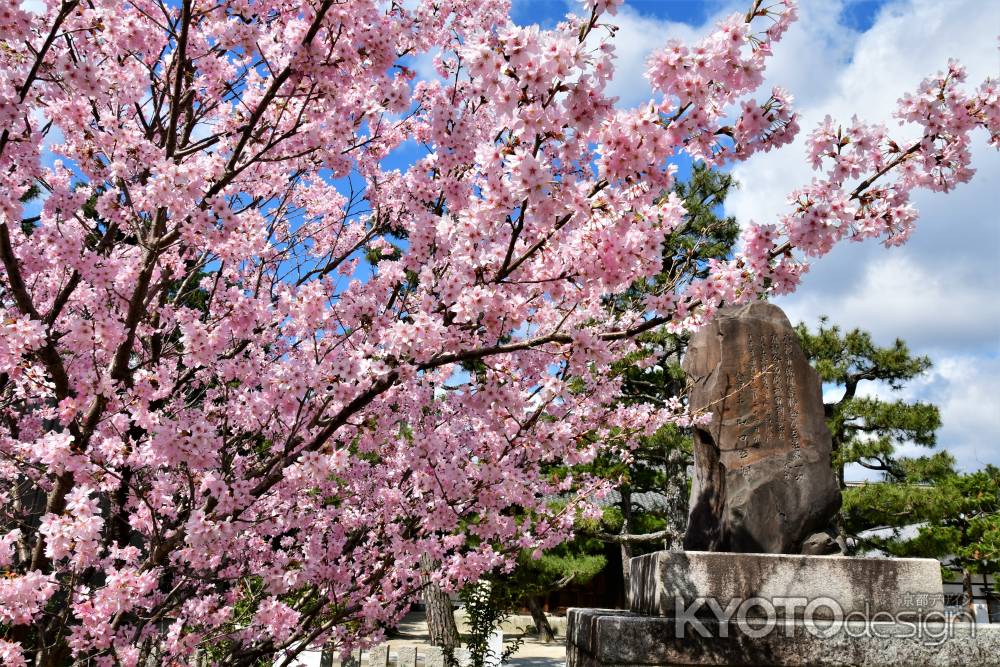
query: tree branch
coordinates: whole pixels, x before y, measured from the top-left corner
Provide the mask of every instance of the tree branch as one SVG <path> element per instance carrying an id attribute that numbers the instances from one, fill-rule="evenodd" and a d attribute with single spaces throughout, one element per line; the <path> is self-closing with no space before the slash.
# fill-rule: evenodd
<path id="1" fill-rule="evenodd" d="M 596 538 L 604 542 L 619 544 L 638 544 L 659 542 L 669 538 L 675 538 L 679 536 L 676 530 L 670 529 L 665 529 L 657 532 L 642 534 L 615 534 L 603 532 L 599 532 L 594 534 Z"/>

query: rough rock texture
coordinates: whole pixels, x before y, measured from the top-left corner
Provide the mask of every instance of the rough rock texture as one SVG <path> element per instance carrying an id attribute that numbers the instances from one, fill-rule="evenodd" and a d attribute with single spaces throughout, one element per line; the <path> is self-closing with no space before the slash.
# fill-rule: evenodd
<path id="1" fill-rule="evenodd" d="M 740 554 L 713 552 L 680 552 L 660 551 L 631 559 L 631 611 L 650 615 L 670 616 L 692 609 L 699 599 L 714 599 L 724 608 L 734 600 L 739 603 L 756 598 L 766 600 L 782 614 L 802 615 L 806 602 L 797 607 L 787 602 L 791 599 L 828 601 L 809 612 L 811 617 L 881 618 L 888 614 L 897 620 L 905 617 L 916 618 L 943 611 L 943 588 L 940 565 L 936 559 L 900 559 L 764 554 Z"/>
<path id="2" fill-rule="evenodd" d="M 690 409 L 714 413 L 711 423 L 695 431 L 695 460 L 689 523 L 684 543 L 685 550 L 781 553 L 800 553 L 806 540 L 827 527 L 841 503 L 840 491 L 831 467 L 831 438 L 825 423 L 820 380 L 807 361 L 788 319 L 777 306 L 760 302 L 720 310 L 714 319 L 692 337 L 683 365 L 691 381 Z M 815 554 L 815 539 L 808 549 Z"/>
<path id="3" fill-rule="evenodd" d="M 814 533 L 803 542 L 801 553 L 807 555 L 824 555 L 839 552 L 839 548 L 833 536 L 827 532 Z"/>
<path id="4" fill-rule="evenodd" d="M 618 610 L 570 609 L 568 613 L 567 667 L 665 667 L 673 665 L 737 665 L 826 666 L 985 667 L 1000 664 L 1000 625 L 945 624 L 940 622 L 912 623 L 884 622 L 877 623 L 845 622 L 827 637 L 828 627 L 792 621 L 777 622 L 768 633 L 760 633 L 760 623 L 704 621 L 700 630 L 690 623 L 673 618 L 643 616 Z"/>

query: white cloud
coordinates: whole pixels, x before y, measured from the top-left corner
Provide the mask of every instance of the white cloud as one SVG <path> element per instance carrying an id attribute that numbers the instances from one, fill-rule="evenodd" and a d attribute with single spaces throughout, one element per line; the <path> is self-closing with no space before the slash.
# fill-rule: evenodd
<path id="1" fill-rule="evenodd" d="M 841 70 L 851 57 L 852 47 L 859 35 L 851 28 L 840 23 L 839 19 L 845 4 L 842 0 L 827 0 L 813 1 L 805 0 L 800 3 L 799 19 L 780 41 L 767 65 L 767 82 L 760 90 L 768 92 L 773 85 L 779 85 L 792 93 L 800 106 L 803 101 L 821 98 L 829 92 L 831 85 L 829 74 Z"/>
<path id="2" fill-rule="evenodd" d="M 869 122 L 883 121 L 895 135 L 902 131 L 891 116 L 900 95 L 915 88 L 921 79 L 946 67 L 949 58 L 957 58 L 968 67 L 971 82 L 999 73 L 995 36 L 1000 29 L 1000 5 L 976 0 L 957 0 L 947 3 L 933 3 L 922 0 L 892 3 L 883 8 L 873 27 L 862 35 L 836 22 L 837 13 L 823 0 L 808 0 L 802 3 L 802 16 L 775 50 L 764 89 L 774 84 L 788 88 L 795 97 L 803 131 L 793 145 L 777 152 L 759 154 L 733 171 L 745 187 L 730 202 L 730 208 L 744 219 L 773 220 L 784 208 L 784 195 L 812 177 L 803 149 L 805 134 L 828 114 L 847 123 L 855 113 Z"/>
<path id="3" fill-rule="evenodd" d="M 428 52 L 422 52 L 410 58 L 408 65 L 416 74 L 416 81 L 438 81 L 445 82 L 445 80 L 438 72 L 434 64 L 434 61 L 439 52 L 437 50 Z"/>
<path id="4" fill-rule="evenodd" d="M 858 395 L 888 400 L 924 401 L 937 405 L 941 414 L 942 426 L 937 435 L 939 448 L 947 449 L 956 459 L 959 469 L 969 471 L 979 469 L 989 463 L 1000 464 L 997 448 L 997 435 L 1000 431 L 1000 355 L 937 354 L 934 358 L 934 368 L 910 382 L 899 391 L 893 391 L 886 384 L 867 382 L 859 386 Z M 900 453 L 907 456 L 926 455 L 935 451 L 910 443 L 899 448 Z M 878 475 L 858 466 L 852 466 L 848 472 L 851 479 L 876 479 Z M 840 392 L 829 392 L 835 399 Z"/>
<path id="5" fill-rule="evenodd" d="M 796 294 L 777 300 L 793 320 L 814 323 L 821 313 L 846 329 L 857 327 L 871 331 L 880 344 L 901 337 L 918 353 L 930 355 L 936 369 L 912 386 L 906 396 L 937 403 L 943 412 L 939 444 L 953 453 L 963 469 L 975 469 L 988 462 L 1000 464 L 1000 326 L 1000 191 L 1000 155 L 979 135 L 972 146 L 976 179 L 948 194 L 918 193 L 913 200 L 922 215 L 909 244 L 889 251 L 874 243 L 844 245 L 816 263 Z M 860 34 L 839 23 L 839 4 L 803 0 L 801 20 L 776 49 L 767 84 L 787 86 L 796 97 L 804 131 L 797 142 L 784 150 L 756 156 L 733 170 L 742 187 L 726 205 L 743 223 L 773 221 L 785 208 L 785 194 L 812 178 L 803 147 L 805 134 L 826 114 L 847 122 L 854 113 L 866 121 L 883 121 L 894 135 L 912 136 L 912 129 L 900 128 L 891 116 L 898 98 L 925 77 L 945 68 L 949 58 L 957 58 L 968 68 L 970 85 L 1000 71 L 995 37 L 1000 30 L 1000 4 L 961 0 L 943 3 L 926 0 L 899 0 L 882 7 L 870 29 Z"/>
<path id="6" fill-rule="evenodd" d="M 939 435 L 939 440 L 956 458 L 963 469 L 972 470 L 980 468 L 987 463 L 1000 464 L 997 436 L 1000 430 L 1000 359 L 977 356 L 957 356 L 938 359 L 932 382 L 925 396 L 941 407 L 943 427 Z"/>
<path id="7" fill-rule="evenodd" d="M 695 28 L 687 24 L 644 15 L 626 4 L 608 22 L 619 27 L 613 42 L 615 49 L 615 74 L 606 89 L 607 95 L 619 97 L 618 106 L 624 108 L 636 106 L 651 98 L 651 88 L 644 76 L 646 61 L 654 49 L 661 48 L 671 39 L 679 39 L 687 43 L 692 43 L 707 31 L 707 27 Z"/>
<path id="8" fill-rule="evenodd" d="M 619 30 L 614 41 L 616 57 L 616 72 L 607 89 L 609 93 L 619 97 L 619 107 L 635 106 L 650 98 L 650 87 L 643 75 L 646 61 L 653 51 L 664 46 L 668 40 L 677 39 L 690 45 L 711 32 L 719 21 L 731 14 L 745 12 L 747 3 L 735 0 L 728 2 L 713 2 L 708 20 L 698 26 L 643 14 L 636 8 L 627 4 L 607 21 L 618 26 Z M 844 63 L 850 54 L 849 47 L 856 35 L 854 31 L 837 23 L 844 3 L 840 0 L 808 3 L 802 8 L 799 26 L 808 25 L 808 30 L 789 31 L 782 43 L 783 50 L 795 57 L 775 58 L 767 68 L 771 78 L 798 95 L 814 96 L 827 85 L 823 78 L 816 76 L 817 72 L 831 71 Z"/>
<path id="9" fill-rule="evenodd" d="M 919 193 L 913 199 L 922 216 L 908 245 L 888 250 L 876 243 L 843 245 L 815 264 L 797 293 L 778 301 L 792 320 L 814 324 L 822 313 L 844 328 L 868 329 L 881 345 L 903 337 L 917 354 L 929 354 L 936 367 L 898 394 L 872 383 L 861 388 L 863 394 L 931 401 L 940 407 L 943 419 L 938 442 L 955 456 L 961 469 L 971 470 L 1000 460 L 1000 354 L 1000 189 L 1000 155 L 979 135 L 972 149 L 977 178 L 949 194 Z M 869 122 L 884 122 L 895 136 L 912 137 L 912 129 L 900 128 L 891 116 L 899 97 L 956 57 L 968 67 L 970 83 L 1000 73 L 995 34 L 1000 33 L 1000 4 L 969 0 L 892 0 L 879 10 L 870 28 L 862 32 L 845 23 L 843 12 L 851 0 L 800 0 L 800 19 L 777 46 L 763 91 L 777 84 L 794 94 L 804 130 L 798 142 L 782 150 L 758 155 L 733 170 L 742 187 L 726 205 L 743 223 L 773 221 L 785 210 L 787 193 L 813 178 L 804 153 L 804 135 L 827 114 L 847 122 L 855 114 Z M 648 55 L 672 37 L 691 43 L 708 32 L 719 18 L 744 8 L 744 2 L 717 2 L 706 24 L 694 26 L 648 16 L 626 5 L 612 21 L 620 27 L 616 42 L 616 74 L 608 88 L 623 107 L 638 105 L 651 94 L 643 73 Z M 927 449 L 904 445 L 904 454 L 926 454 Z M 854 465 L 850 474 L 871 476 Z M 827 388 L 831 398 L 839 391 Z"/>
<path id="10" fill-rule="evenodd" d="M 882 345 L 903 337 L 916 353 L 930 355 L 936 367 L 898 394 L 874 383 L 863 386 L 862 394 L 932 401 L 943 411 L 939 443 L 955 456 L 961 469 L 973 470 L 987 463 L 1000 464 L 1000 276 L 1000 155 L 979 136 L 972 149 L 978 173 L 974 181 L 949 194 L 923 193 L 913 197 L 922 217 L 908 245 L 888 250 L 875 243 L 843 245 L 815 264 L 797 293 L 778 301 L 792 320 L 814 324 L 823 313 L 845 329 L 867 329 Z M 899 97 L 955 57 L 968 67 L 970 83 L 1000 73 L 996 36 L 1000 29 L 1000 4 L 975 0 L 892 0 L 880 9 L 870 29 L 861 32 L 844 22 L 843 9 L 853 0 L 800 0 L 800 18 L 775 50 L 762 91 L 779 84 L 795 96 L 803 130 L 798 141 L 780 151 L 758 155 L 733 170 L 742 187 L 727 203 L 727 211 L 743 221 L 773 221 L 785 210 L 787 193 L 812 178 L 803 147 L 805 134 L 827 114 L 846 122 L 855 114 L 869 122 L 884 122 L 895 136 L 912 137 L 912 130 L 898 126 L 891 116 Z M 674 37 L 691 44 L 707 33 L 722 16 L 745 9 L 745 1 L 712 2 L 710 19 L 697 26 L 650 16 L 626 4 L 610 22 L 620 27 L 616 39 L 616 73 L 607 90 L 624 108 L 641 104 L 651 93 L 643 74 L 648 55 Z M 422 74 L 433 75 L 429 57 L 415 64 Z M 903 453 L 921 455 L 928 450 L 904 446 Z M 855 465 L 850 474 L 870 477 Z M 839 392 L 828 389 L 826 399 Z"/>
<path id="11" fill-rule="evenodd" d="M 988 297 L 1000 287 L 994 269 L 980 272 L 988 284 L 964 284 L 974 279 L 977 272 L 959 264 L 953 271 L 933 271 L 911 254 L 889 250 L 880 258 L 870 258 L 869 264 L 860 266 L 861 276 L 848 276 L 852 281 L 851 289 L 813 289 L 808 282 L 795 297 L 779 301 L 791 319 L 813 325 L 821 315 L 829 315 L 834 323 L 847 327 L 861 327 L 871 332 L 877 341 L 887 342 L 901 336 L 912 346 L 922 349 L 963 349 L 978 348 L 988 351 L 997 346 L 1000 327 L 1000 300 Z"/>

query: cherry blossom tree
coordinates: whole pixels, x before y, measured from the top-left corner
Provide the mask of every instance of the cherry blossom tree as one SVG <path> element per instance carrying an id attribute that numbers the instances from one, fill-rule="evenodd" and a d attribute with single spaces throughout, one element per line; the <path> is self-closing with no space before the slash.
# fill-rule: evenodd
<path id="1" fill-rule="evenodd" d="M 792 290 L 808 262 L 845 238 L 903 243 L 917 215 L 907 200 L 914 187 L 945 191 L 970 178 L 969 134 L 981 126 L 1000 145 L 1000 107 L 994 82 L 966 90 L 957 63 L 899 101 L 908 141 L 861 121 L 826 122 L 808 137 L 818 176 L 792 195 L 783 219 L 746 227 L 738 255 L 661 279 L 636 307 L 609 311 L 606 298 L 659 271 L 662 239 L 684 221 L 683 206 L 669 191 L 679 155 L 719 167 L 789 142 L 799 129 L 788 92 L 758 92 L 770 51 L 796 16 L 792 1 L 757 2 L 696 45 L 668 44 L 650 58 L 647 74 L 656 96 L 638 109 L 618 109 L 604 90 L 613 73 L 613 0 L 591 2 L 551 30 L 517 26 L 498 0 L 439 0 L 408 4 L 383 0 L 46 0 L 39 14 L 7 1 L 0 10 L 0 302 L 0 659 L 3 663 L 137 665 L 152 650 L 168 663 L 200 649 L 219 664 L 243 664 L 329 642 L 345 648 L 377 640 L 420 592 L 422 556 L 438 564 L 432 579 L 447 590 L 510 563 L 521 549 L 543 549 L 566 539 L 582 502 L 551 511 L 545 499 L 569 492 L 584 501 L 602 488 L 589 480 L 553 479 L 541 472 L 552 461 L 587 462 L 600 442 L 624 449 L 665 422 L 690 420 L 678 404 L 656 409 L 617 402 L 620 380 L 608 369 L 642 331 L 695 328 L 719 306 Z M 413 59 L 433 55 L 438 78 L 417 81 Z M 403 150 L 420 153 L 403 169 L 388 165 Z"/>

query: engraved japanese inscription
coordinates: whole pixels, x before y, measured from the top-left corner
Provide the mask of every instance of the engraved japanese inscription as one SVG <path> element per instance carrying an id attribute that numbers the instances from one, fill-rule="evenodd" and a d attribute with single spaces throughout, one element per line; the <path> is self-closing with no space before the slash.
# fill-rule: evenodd
<path id="1" fill-rule="evenodd" d="M 831 441 L 824 418 L 819 378 L 811 368 L 783 311 L 771 304 L 757 303 L 721 310 L 712 321 L 692 337 L 683 365 L 690 379 L 690 409 L 713 413 L 710 423 L 695 430 L 695 464 L 689 523 L 684 545 L 688 550 L 799 553 L 810 536 L 827 528 L 840 503 L 840 492 L 830 464 Z"/>

